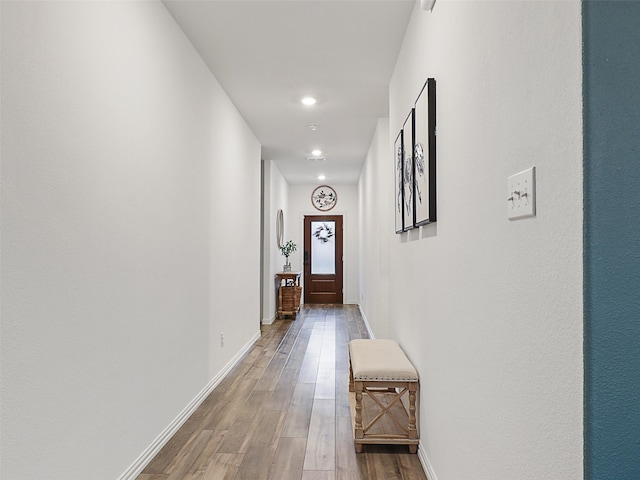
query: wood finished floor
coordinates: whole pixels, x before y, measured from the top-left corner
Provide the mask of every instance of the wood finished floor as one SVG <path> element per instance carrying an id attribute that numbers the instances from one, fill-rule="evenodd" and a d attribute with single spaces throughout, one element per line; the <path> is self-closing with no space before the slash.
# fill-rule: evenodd
<path id="1" fill-rule="evenodd" d="M 348 305 L 323 305 L 303 308 L 295 321 L 278 319 L 271 325 L 262 327 L 262 336 L 245 357 L 209 396 L 137 478 L 137 480 L 312 480 L 427 480 L 416 454 L 409 454 L 407 446 L 365 446 L 361 455 L 354 452 L 348 394 L 348 340 L 368 337 L 358 306 Z"/>

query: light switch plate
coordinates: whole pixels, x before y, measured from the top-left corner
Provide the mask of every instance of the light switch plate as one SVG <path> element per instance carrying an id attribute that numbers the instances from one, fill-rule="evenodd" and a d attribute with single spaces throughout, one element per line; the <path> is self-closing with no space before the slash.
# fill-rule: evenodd
<path id="1" fill-rule="evenodd" d="M 510 220 L 519 218 L 535 216 L 536 212 L 535 205 L 535 167 L 532 167 L 522 172 L 508 177 L 507 196 L 507 213 Z"/>

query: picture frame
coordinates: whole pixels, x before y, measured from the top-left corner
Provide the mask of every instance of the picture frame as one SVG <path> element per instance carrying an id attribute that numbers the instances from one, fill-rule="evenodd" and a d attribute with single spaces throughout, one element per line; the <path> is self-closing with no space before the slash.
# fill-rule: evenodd
<path id="1" fill-rule="evenodd" d="M 403 224 L 403 161 L 404 157 L 403 150 L 403 131 L 400 130 L 394 143 L 394 167 L 395 189 L 395 202 L 394 206 L 395 216 L 395 233 L 399 234 L 404 231 Z"/>
<path id="2" fill-rule="evenodd" d="M 432 223 L 437 220 L 436 187 L 436 82 L 434 78 L 428 78 L 415 102 L 414 111 L 414 134 L 413 149 L 414 187 L 413 196 L 415 217 L 413 222 L 416 227 Z"/>
<path id="3" fill-rule="evenodd" d="M 402 131 L 403 169 L 402 168 L 403 180 L 403 232 L 415 228 L 414 191 L 414 170 L 413 155 L 414 133 L 414 109 L 412 108 L 410 113 L 405 120 Z"/>

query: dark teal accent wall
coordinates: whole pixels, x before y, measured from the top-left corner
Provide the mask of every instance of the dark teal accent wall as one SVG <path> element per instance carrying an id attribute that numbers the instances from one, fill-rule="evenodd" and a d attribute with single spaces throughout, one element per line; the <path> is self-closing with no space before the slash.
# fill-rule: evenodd
<path id="1" fill-rule="evenodd" d="M 584 1 L 583 8 L 584 77 L 584 183 L 585 353 L 585 480 L 640 480 L 640 1 Z"/>

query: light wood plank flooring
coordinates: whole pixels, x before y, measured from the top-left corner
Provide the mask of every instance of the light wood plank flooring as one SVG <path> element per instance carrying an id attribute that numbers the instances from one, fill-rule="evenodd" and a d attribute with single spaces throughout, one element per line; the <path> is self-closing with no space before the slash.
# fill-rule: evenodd
<path id="1" fill-rule="evenodd" d="M 138 480 L 326 480 L 427 480 L 417 456 L 409 453 L 407 446 L 365 446 L 362 454 L 354 454 L 348 394 L 348 340 L 368 337 L 358 306 L 348 305 L 303 306 L 296 320 L 276 320 L 273 325 L 262 327 L 262 336 L 246 356 L 209 396 L 139 476 Z"/>

